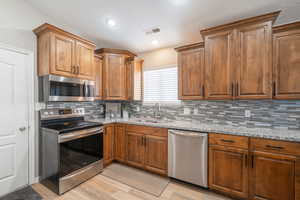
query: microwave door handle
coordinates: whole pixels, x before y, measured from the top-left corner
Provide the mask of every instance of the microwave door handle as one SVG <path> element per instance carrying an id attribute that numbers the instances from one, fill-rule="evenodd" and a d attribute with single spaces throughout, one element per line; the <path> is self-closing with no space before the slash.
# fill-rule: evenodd
<path id="1" fill-rule="evenodd" d="M 84 81 L 83 88 L 83 95 L 81 96 L 86 97 L 86 83 Z"/>

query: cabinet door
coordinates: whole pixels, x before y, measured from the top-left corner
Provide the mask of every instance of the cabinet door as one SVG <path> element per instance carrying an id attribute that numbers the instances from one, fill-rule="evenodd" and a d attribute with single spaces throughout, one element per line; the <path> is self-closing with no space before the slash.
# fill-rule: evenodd
<path id="1" fill-rule="evenodd" d="M 234 30 L 224 31 L 209 35 L 205 37 L 205 90 L 205 95 L 207 99 L 232 99 L 234 95 L 234 89 L 233 91 L 234 83 L 234 73 L 233 69 L 234 65 L 234 58 L 233 60 L 234 52 Z"/>
<path id="2" fill-rule="evenodd" d="M 76 41 L 76 58 L 77 76 L 78 78 L 94 80 L 94 48 L 89 45 Z"/>
<path id="3" fill-rule="evenodd" d="M 75 67 L 74 69 L 75 63 L 75 41 L 71 38 L 60 35 L 59 34 L 51 33 L 51 59 L 51 64 L 50 73 L 53 74 L 63 76 L 72 77 L 76 76 L 75 73 Z"/>
<path id="4" fill-rule="evenodd" d="M 106 127 L 105 125 L 104 136 L 104 153 L 103 151 L 104 155 L 104 165 L 106 165 L 110 164 L 113 161 L 114 157 L 113 159 L 114 151 L 113 153 L 114 147 L 114 125 L 107 125 Z"/>
<path id="5" fill-rule="evenodd" d="M 254 152 L 252 158 L 252 167 L 250 171 L 250 179 L 251 177 L 250 186 L 250 200 L 294 200 L 295 192 L 295 162 L 293 157 L 268 153 Z"/>
<path id="6" fill-rule="evenodd" d="M 249 25 L 242 27 L 237 30 L 236 49 L 237 57 L 236 72 L 236 79 L 237 81 L 235 86 L 236 94 L 236 99 L 267 99 L 272 98 L 272 50 L 272 22 L 267 22 L 262 24 Z"/>
<path id="7" fill-rule="evenodd" d="M 102 59 L 98 57 L 95 57 L 94 60 L 95 79 L 95 97 L 98 99 L 102 99 L 103 95 L 103 70 Z"/>
<path id="8" fill-rule="evenodd" d="M 117 161 L 122 162 L 126 161 L 125 160 L 126 152 L 125 153 L 126 148 L 125 147 L 126 143 L 125 126 L 121 124 L 117 124 L 116 126 L 115 124 L 115 128 L 114 151 L 114 157 Z"/>
<path id="9" fill-rule="evenodd" d="M 201 49 L 196 49 L 180 52 L 178 56 L 178 63 L 179 61 L 178 70 L 179 92 L 179 99 L 186 100 L 190 100 L 203 99 L 204 95 L 204 48 L 199 48 Z"/>
<path id="10" fill-rule="evenodd" d="M 146 156 L 145 165 L 146 169 L 160 174 L 166 175 L 167 173 L 167 162 L 168 158 L 167 147 L 167 142 L 168 142 L 166 137 L 160 137 L 147 135 L 146 137 L 145 135 L 146 143 Z"/>
<path id="11" fill-rule="evenodd" d="M 125 59 L 123 55 L 119 55 L 109 54 L 110 55 L 105 55 L 104 72 L 105 80 L 104 84 L 105 92 L 105 99 L 108 100 L 126 100 L 126 74 L 125 63 Z"/>
<path id="12" fill-rule="evenodd" d="M 209 187 L 212 189 L 240 198 L 248 198 L 248 151 L 244 150 L 226 147 L 218 146 L 209 146 Z"/>
<path id="13" fill-rule="evenodd" d="M 274 81 L 275 79 L 274 86 L 275 86 L 274 91 L 274 97 L 277 99 L 300 99 L 300 86 L 299 82 L 300 72 L 300 29 L 292 31 L 288 31 L 274 34 L 274 43 L 273 47 L 274 51 L 273 57 L 274 61 Z"/>
<path id="14" fill-rule="evenodd" d="M 126 96 L 127 100 L 133 100 L 134 90 L 134 61 L 132 60 L 130 61 L 126 61 Z"/>
<path id="15" fill-rule="evenodd" d="M 126 158 L 126 162 L 134 166 L 144 168 L 145 152 L 144 135 L 142 134 L 131 132 L 126 132 L 126 153 L 127 151 Z"/>

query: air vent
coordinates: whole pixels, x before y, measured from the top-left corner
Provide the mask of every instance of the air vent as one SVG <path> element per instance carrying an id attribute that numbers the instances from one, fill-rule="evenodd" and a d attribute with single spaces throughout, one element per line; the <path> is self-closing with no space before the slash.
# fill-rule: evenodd
<path id="1" fill-rule="evenodd" d="M 155 34 L 160 32 L 160 28 L 153 28 L 153 29 L 146 31 L 146 35 L 148 35 Z"/>

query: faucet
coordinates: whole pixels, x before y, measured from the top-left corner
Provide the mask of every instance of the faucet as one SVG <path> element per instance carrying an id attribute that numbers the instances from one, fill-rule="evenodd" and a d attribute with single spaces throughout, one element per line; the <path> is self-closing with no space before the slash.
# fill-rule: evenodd
<path id="1" fill-rule="evenodd" d="M 160 104 L 158 103 L 157 102 L 154 106 L 154 118 L 158 119 L 159 117 L 160 119 Z"/>

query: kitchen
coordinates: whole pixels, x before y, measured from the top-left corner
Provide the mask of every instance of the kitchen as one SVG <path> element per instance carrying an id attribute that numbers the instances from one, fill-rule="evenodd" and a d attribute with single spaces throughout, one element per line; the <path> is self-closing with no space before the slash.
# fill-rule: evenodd
<path id="1" fill-rule="evenodd" d="M 68 1 L 62 1 L 60 8 L 55 7 L 59 1 L 39 3 L 35 0 L 18 1 L 3 2 L 3 13 L 11 18 L 0 29 L 1 43 L 0 47 L 1 79 L 7 84 L 1 99 L 1 113 L 0 152 L 1 160 L 7 160 L 0 168 L 0 199 L 135 199 L 244 199 L 293 200 L 300 199 L 300 151 L 300 88 L 297 82 L 300 75 L 300 26 L 299 3 L 269 0 L 267 7 L 258 1 L 253 2 L 253 7 L 250 12 L 243 3 L 232 0 L 231 4 L 236 6 L 236 11 L 228 12 L 217 7 L 218 0 L 211 4 L 202 1 L 208 8 L 219 10 L 221 15 L 202 19 L 201 25 L 194 23 L 192 31 L 187 25 L 185 34 L 180 40 L 168 32 L 168 27 L 154 17 L 144 30 L 136 29 L 136 33 L 124 26 L 111 15 L 99 14 L 103 19 L 98 28 L 84 20 L 91 20 L 99 3 L 95 1 L 90 5 L 82 5 L 80 0 L 67 6 Z M 184 11 L 194 11 L 189 14 L 191 25 L 194 15 L 201 22 L 201 15 L 194 10 L 202 4 L 186 0 L 170 0 L 156 5 L 166 13 L 180 15 L 175 19 L 184 20 Z M 130 5 L 111 1 L 105 8 L 115 5 L 114 11 L 123 6 L 130 9 Z M 71 13 L 71 9 L 90 10 L 86 15 Z M 150 6 L 145 2 L 136 4 L 136 8 Z M 119 16 L 132 19 L 130 14 L 121 12 Z M 135 15 L 142 13 L 138 10 L 134 10 Z M 62 17 L 67 11 L 71 16 Z M 27 19 L 20 17 L 27 12 Z"/>

